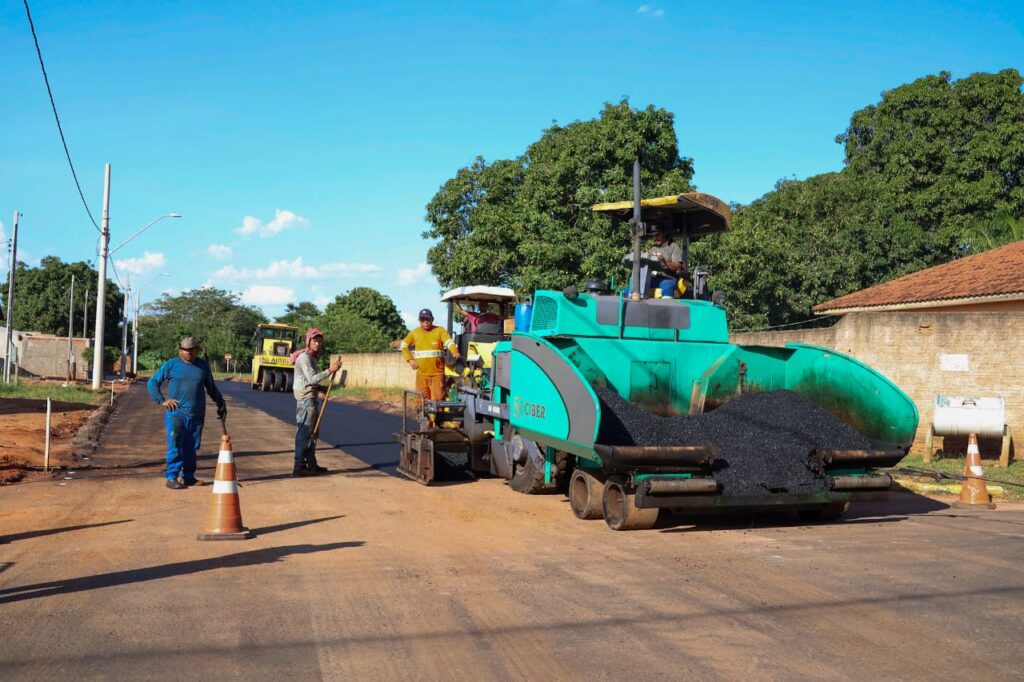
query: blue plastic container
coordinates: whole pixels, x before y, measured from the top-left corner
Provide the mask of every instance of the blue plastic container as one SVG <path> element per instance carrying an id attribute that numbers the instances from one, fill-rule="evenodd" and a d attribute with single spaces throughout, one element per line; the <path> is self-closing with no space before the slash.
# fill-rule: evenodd
<path id="1" fill-rule="evenodd" d="M 515 307 L 515 330 L 518 332 L 528 332 L 530 328 L 530 323 L 532 315 L 532 303 L 527 303 L 518 303 Z"/>

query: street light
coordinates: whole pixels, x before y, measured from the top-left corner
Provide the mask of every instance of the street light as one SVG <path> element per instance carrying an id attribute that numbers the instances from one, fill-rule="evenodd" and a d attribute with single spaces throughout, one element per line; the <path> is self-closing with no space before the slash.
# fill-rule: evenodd
<path id="1" fill-rule="evenodd" d="M 132 365 L 134 374 L 138 374 L 138 318 L 139 314 L 141 293 L 144 288 L 161 277 L 169 276 L 171 273 L 164 272 L 155 276 L 137 289 L 134 309 L 133 324 L 133 360 Z"/>
<path id="2" fill-rule="evenodd" d="M 110 163 L 105 166 L 105 182 L 102 221 L 98 278 L 92 388 L 99 391 L 102 382 L 104 337 L 105 329 L 105 308 L 106 268 L 108 257 L 123 247 L 144 231 L 160 220 L 167 218 L 181 218 L 180 214 L 175 212 L 163 215 L 153 220 L 134 233 L 126 240 L 112 250 L 108 251 L 108 245 L 110 233 L 109 224 Z"/>

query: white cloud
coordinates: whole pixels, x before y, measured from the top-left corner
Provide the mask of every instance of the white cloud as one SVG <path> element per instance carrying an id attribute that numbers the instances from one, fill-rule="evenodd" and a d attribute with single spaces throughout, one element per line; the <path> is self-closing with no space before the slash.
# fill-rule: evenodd
<path id="1" fill-rule="evenodd" d="M 242 294 L 242 302 L 255 305 L 282 305 L 291 302 L 295 302 L 295 293 L 293 289 L 287 287 L 268 285 L 254 285 L 247 288 Z"/>
<path id="2" fill-rule="evenodd" d="M 253 216 L 245 216 L 240 227 L 236 228 L 235 232 L 244 236 L 249 236 L 257 233 L 264 238 L 272 237 L 287 229 L 302 227 L 308 227 L 309 220 L 289 210 L 276 209 L 274 218 L 269 222 L 265 224 L 259 219 Z"/>
<path id="3" fill-rule="evenodd" d="M 412 268 L 404 268 L 399 270 L 397 274 L 397 283 L 401 285 L 407 285 L 425 282 L 429 280 L 432 275 L 429 265 L 424 262 Z"/>
<path id="4" fill-rule="evenodd" d="M 207 253 L 211 256 L 217 259 L 226 259 L 231 257 L 233 253 L 231 246 L 220 244 L 210 244 L 207 248 Z"/>
<path id="5" fill-rule="evenodd" d="M 418 325 L 417 313 L 415 313 L 405 310 L 401 310 L 400 314 L 405 324 L 409 329 Z"/>
<path id="6" fill-rule="evenodd" d="M 382 270 L 381 266 L 373 264 L 338 262 L 315 265 L 307 265 L 300 256 L 290 261 L 284 260 L 274 261 L 264 268 L 237 268 L 232 265 L 223 266 L 212 274 L 213 280 L 256 280 L 279 279 L 316 279 L 339 278 L 378 273 Z"/>
<path id="7" fill-rule="evenodd" d="M 311 288 L 311 294 L 313 297 L 312 302 L 321 309 L 329 303 L 333 301 L 334 299 L 326 294 L 322 287 L 314 284 Z"/>
<path id="8" fill-rule="evenodd" d="M 637 14 L 647 15 L 655 17 L 663 17 L 665 13 L 663 9 L 659 9 L 647 4 L 645 4 L 638 7 L 636 11 Z"/>
<path id="9" fill-rule="evenodd" d="M 120 270 L 128 273 L 137 274 L 141 274 L 166 265 L 166 260 L 164 254 L 159 252 L 155 253 L 151 253 L 147 251 L 140 258 L 132 258 L 121 260 L 115 260 L 115 266 Z"/>

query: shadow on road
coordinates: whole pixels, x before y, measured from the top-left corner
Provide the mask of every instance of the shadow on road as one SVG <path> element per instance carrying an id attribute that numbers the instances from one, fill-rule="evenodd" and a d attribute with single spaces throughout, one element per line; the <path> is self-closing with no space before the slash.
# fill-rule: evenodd
<path id="1" fill-rule="evenodd" d="M 10 542 L 51 535 L 78 530 L 132 522 L 135 519 L 126 519 L 124 520 L 112 521 L 94 524 L 87 524 L 40 530 L 29 531 L 21 533 L 0 536 L 0 544 L 4 544 Z"/>
<path id="2" fill-rule="evenodd" d="M 923 515 L 950 508 L 948 504 L 923 496 L 911 493 L 901 493 L 885 501 L 871 502 L 854 502 L 840 520 L 828 522 L 805 521 L 797 518 L 792 514 L 781 512 L 762 513 L 740 512 L 725 514 L 707 515 L 664 512 L 660 515 L 657 526 L 664 533 L 679 533 L 760 528 L 789 527 L 826 524 L 856 525 L 863 524 L 895 523 L 909 520 L 912 516 Z"/>
<path id="3" fill-rule="evenodd" d="M 344 515 L 331 516 L 315 519 L 311 519 L 264 527 L 250 529 L 254 535 L 259 536 L 281 531 L 288 530 L 327 521 L 344 518 Z"/>
<path id="4" fill-rule="evenodd" d="M 67 594 L 169 578 L 225 568 L 239 568 L 256 565 L 275 563 L 290 555 L 310 554 L 339 549 L 364 546 L 365 541 L 348 541 L 318 545 L 302 544 L 253 550 L 224 556 L 162 565 L 28 585 L 0 590 L 0 604 L 58 595 Z"/>

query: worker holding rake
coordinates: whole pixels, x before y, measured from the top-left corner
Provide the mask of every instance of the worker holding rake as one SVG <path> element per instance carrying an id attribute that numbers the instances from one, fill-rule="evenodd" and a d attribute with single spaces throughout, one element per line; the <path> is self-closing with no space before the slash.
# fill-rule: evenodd
<path id="1" fill-rule="evenodd" d="M 304 348 L 292 354 L 291 359 L 295 366 L 293 386 L 293 394 L 297 402 L 296 411 L 297 431 L 295 439 L 295 454 L 293 472 L 293 476 L 315 476 L 326 472 L 328 468 L 318 465 L 315 451 L 319 409 L 318 393 L 321 389 L 320 383 L 329 377 L 333 377 L 340 367 L 340 360 L 336 358 L 331 359 L 328 369 L 317 373 L 317 360 L 324 347 L 324 339 L 322 331 L 317 328 L 310 328 L 306 334 L 306 344 Z"/>

